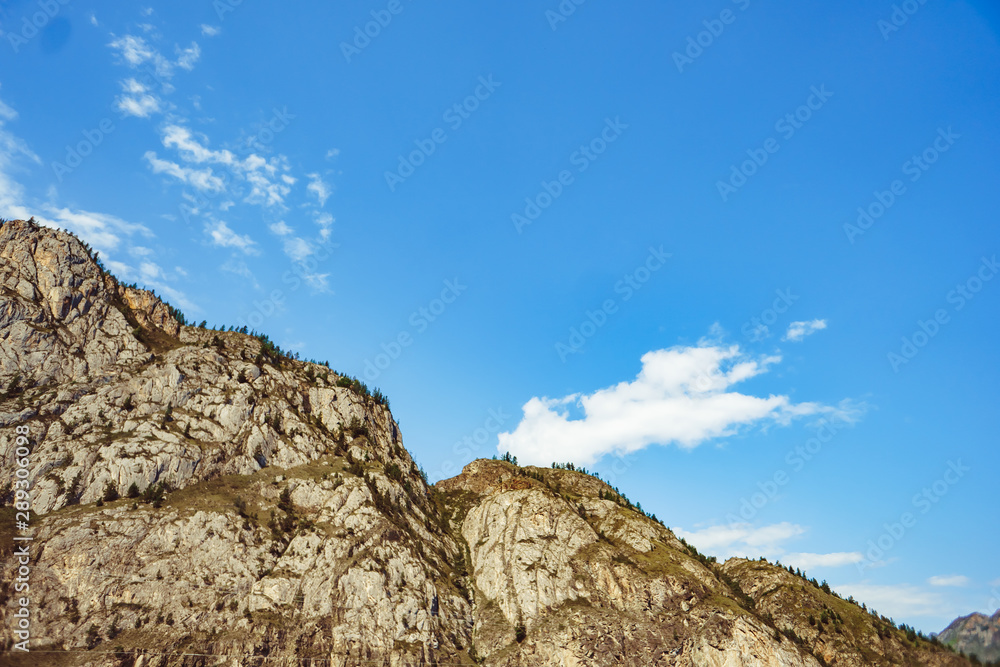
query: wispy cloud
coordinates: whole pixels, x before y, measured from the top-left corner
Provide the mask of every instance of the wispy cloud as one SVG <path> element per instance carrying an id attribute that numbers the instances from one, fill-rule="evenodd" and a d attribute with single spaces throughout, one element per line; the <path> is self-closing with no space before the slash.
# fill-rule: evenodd
<path id="1" fill-rule="evenodd" d="M 827 323 L 825 319 L 815 319 L 810 321 L 797 321 L 790 324 L 786 333 L 782 340 L 794 342 L 798 342 L 802 340 L 806 337 L 816 332 L 827 328 Z"/>
<path id="2" fill-rule="evenodd" d="M 174 65 L 142 37 L 129 34 L 112 40 L 108 45 L 121 59 L 123 63 L 133 69 L 137 68 L 147 63 L 153 66 L 157 76 L 166 79 L 172 78 Z"/>
<path id="3" fill-rule="evenodd" d="M 889 585 L 879 585 L 864 583 L 837 584 L 836 589 L 842 595 L 850 595 L 859 600 L 863 601 L 871 608 L 891 617 L 908 617 L 950 615 L 945 602 L 940 595 L 909 584 Z"/>
<path id="4" fill-rule="evenodd" d="M 181 68 L 189 71 L 193 70 L 194 66 L 199 59 L 201 53 L 199 45 L 193 41 L 189 47 L 182 49 L 179 47 L 176 48 L 178 56 L 177 62 L 177 66 Z"/>
<path id="5" fill-rule="evenodd" d="M 211 221 L 206 224 L 206 231 L 212 240 L 212 243 L 217 246 L 227 248 L 234 248 L 248 255 L 257 254 L 256 243 L 247 235 L 242 235 L 238 234 L 228 227 L 225 221 Z"/>
<path id="6" fill-rule="evenodd" d="M 217 165 L 224 168 L 232 177 L 231 181 L 245 182 L 249 187 L 243 198 L 243 202 L 271 207 L 282 207 L 291 191 L 290 185 L 285 178 L 290 170 L 287 159 L 282 156 L 267 158 L 255 153 L 249 153 L 243 158 L 228 149 L 213 149 L 208 146 L 208 138 L 203 135 L 196 135 L 188 128 L 178 124 L 169 124 L 162 129 L 162 143 L 164 147 L 175 150 L 184 162 L 200 165 Z"/>
<path id="7" fill-rule="evenodd" d="M 278 221 L 280 222 L 273 223 L 269 225 L 269 229 L 274 233 L 280 236 L 286 236 L 292 234 L 294 230 L 283 221 Z"/>
<path id="8" fill-rule="evenodd" d="M 47 216 L 35 216 L 41 221 L 51 227 L 67 229 L 86 241 L 103 254 L 111 256 L 121 247 L 123 240 L 137 235 L 147 239 L 153 236 L 152 230 L 139 223 L 131 223 L 112 215 L 72 209 L 44 206 Z"/>
<path id="9" fill-rule="evenodd" d="M 716 525 L 689 532 L 682 529 L 675 529 L 677 535 L 689 541 L 700 549 L 717 555 L 721 558 L 736 557 L 756 557 L 781 552 L 783 543 L 804 534 L 807 530 L 799 525 L 787 522 L 757 527 L 747 523 L 736 523 L 725 525 Z"/>
<path id="10" fill-rule="evenodd" d="M 849 409 L 812 403 L 794 403 L 785 395 L 755 396 L 732 390 L 734 385 L 764 373 L 781 359 L 777 356 L 749 356 L 738 345 L 726 346 L 703 341 L 697 346 L 672 348 L 647 352 L 642 358 L 642 368 L 637 378 L 586 394 L 574 394 L 559 398 L 531 398 L 523 407 L 524 416 L 513 432 L 499 433 L 499 451 L 508 451 L 527 463 L 544 465 L 552 461 L 572 461 L 588 466 L 606 454 L 627 454 L 655 444 L 693 448 L 709 440 L 733 435 L 751 426 L 786 425 L 796 418 L 817 414 L 834 415 L 851 422 L 857 417 Z M 571 412 L 583 413 L 574 419 Z"/>
<path id="11" fill-rule="evenodd" d="M 331 188 L 322 179 L 319 173 L 311 173 L 306 175 L 310 180 L 306 190 L 315 196 L 320 207 L 324 207 L 331 194 Z"/>
<path id="12" fill-rule="evenodd" d="M 174 62 L 166 57 L 144 37 L 130 34 L 119 37 L 114 37 L 108 45 L 122 64 L 134 70 L 145 68 L 154 74 L 149 81 L 139 82 L 132 76 L 120 82 L 124 92 L 115 99 L 115 106 L 123 115 L 144 118 L 148 118 L 155 114 L 164 112 L 172 108 L 160 95 L 172 93 L 173 87 L 169 82 L 174 76 L 176 67 L 190 72 L 200 57 L 200 46 L 194 41 L 187 47 L 174 46 L 177 58 Z M 146 32 L 151 34 L 153 26 L 149 25 Z M 149 39 L 155 40 L 155 35 L 148 35 Z M 157 86 L 160 90 L 154 90 L 154 80 Z"/>
<path id="13" fill-rule="evenodd" d="M 221 32 L 221 28 L 219 27 L 206 24 L 201 24 L 200 28 L 202 35 L 209 37 L 213 37 L 219 35 Z"/>
<path id="14" fill-rule="evenodd" d="M 145 118 L 162 111 L 161 99 L 153 94 L 148 87 L 133 78 L 130 78 L 120 82 L 124 92 L 115 99 L 115 107 L 125 115 L 130 116 Z"/>
<path id="15" fill-rule="evenodd" d="M 809 553 L 790 553 L 780 557 L 783 562 L 806 571 L 816 568 L 840 567 L 854 564 L 864 560 L 864 555 L 860 552 L 836 552 L 827 554 Z"/>
<path id="16" fill-rule="evenodd" d="M 803 526 L 787 522 L 757 527 L 749 523 L 732 523 L 725 525 L 715 525 L 692 531 L 675 529 L 676 534 L 690 542 L 701 550 L 723 559 L 734 557 L 755 558 L 763 556 L 808 571 L 815 568 L 830 568 L 847 566 L 862 561 L 865 556 L 859 552 L 842 552 L 824 553 L 788 552 L 785 543 L 803 536 L 807 531 Z"/>
<path id="17" fill-rule="evenodd" d="M 939 575 L 937 576 L 933 576 L 928 579 L 928 583 L 932 586 L 939 587 L 966 587 L 970 582 L 968 577 L 961 575 Z"/>
<path id="18" fill-rule="evenodd" d="M 285 241 L 284 246 L 285 254 L 294 261 L 301 262 L 313 254 L 314 250 L 313 246 L 307 241 L 301 238 L 295 237 Z"/>
<path id="19" fill-rule="evenodd" d="M 225 182 L 208 168 L 198 169 L 183 167 L 179 164 L 157 158 L 156 152 L 148 151 L 143 155 L 154 174 L 164 173 L 199 190 L 218 193 L 225 191 Z"/>

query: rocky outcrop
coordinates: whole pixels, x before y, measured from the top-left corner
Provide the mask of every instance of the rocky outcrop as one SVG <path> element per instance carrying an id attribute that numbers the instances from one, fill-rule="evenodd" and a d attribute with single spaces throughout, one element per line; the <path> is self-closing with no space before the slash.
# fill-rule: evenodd
<path id="1" fill-rule="evenodd" d="M 967 665 L 966 660 L 921 639 L 911 640 L 884 620 L 769 563 L 707 559 L 596 477 L 569 470 L 520 467 L 505 461 L 473 461 L 457 477 L 430 487 L 402 443 L 400 431 L 381 395 L 321 365 L 290 359 L 262 336 L 192 327 L 152 293 L 117 283 L 75 237 L 17 220 L 0 225 L 0 623 L 9 628 L 19 602 L 11 595 L 15 426 L 29 427 L 32 518 L 31 598 L 33 654 L 13 653 L 10 633 L 0 643 L 0 663 L 33 666 L 42 654 L 59 664 L 118 665 L 260 665 L 264 661 L 310 665 L 635 665 L 814 667 L 822 665 Z"/>
<path id="2" fill-rule="evenodd" d="M 946 644 L 968 655 L 975 655 L 982 660 L 996 662 L 1000 661 L 1000 610 L 996 610 L 992 617 L 980 613 L 976 613 L 956 619 L 939 635 L 939 639 Z"/>

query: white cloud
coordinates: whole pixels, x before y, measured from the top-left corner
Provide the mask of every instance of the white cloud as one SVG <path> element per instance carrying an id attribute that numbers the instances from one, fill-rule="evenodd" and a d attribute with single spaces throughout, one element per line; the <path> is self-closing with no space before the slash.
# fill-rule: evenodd
<path id="1" fill-rule="evenodd" d="M 89 17 L 90 22 L 92 26 L 97 27 L 99 24 L 95 14 L 91 13 Z"/>
<path id="2" fill-rule="evenodd" d="M 189 129 L 179 125 L 169 124 L 163 130 L 162 142 L 164 147 L 176 149 L 184 161 L 199 163 L 217 163 L 227 165 L 236 165 L 238 160 L 229 150 L 214 151 L 207 148 L 203 143 L 203 138 L 194 136 Z"/>
<path id="3" fill-rule="evenodd" d="M 132 67 L 136 67 L 149 60 L 154 59 L 156 52 L 146 42 L 143 38 L 130 35 L 125 36 L 114 40 L 108 45 L 113 49 L 117 50 L 120 56 L 124 59 L 126 63 Z"/>
<path id="4" fill-rule="evenodd" d="M 326 242 L 329 238 L 332 232 L 331 228 L 335 220 L 334 220 L 333 216 L 327 213 L 322 213 L 316 216 L 316 222 L 320 227 L 320 237 L 322 241 Z"/>
<path id="5" fill-rule="evenodd" d="M 274 233 L 280 236 L 286 236 L 292 234 L 294 230 L 283 221 L 278 221 L 280 222 L 270 224 L 269 229 Z"/>
<path id="6" fill-rule="evenodd" d="M 176 48 L 178 55 L 177 66 L 189 71 L 193 69 L 195 64 L 199 59 L 201 54 L 199 45 L 193 41 L 191 46 L 185 49 Z"/>
<path id="7" fill-rule="evenodd" d="M 944 607 L 944 601 L 938 593 L 928 592 L 910 584 L 888 585 L 879 585 L 863 583 L 839 584 L 834 588 L 843 596 L 852 596 L 857 600 L 865 603 L 870 608 L 874 608 L 881 614 L 894 618 L 920 616 L 930 616 L 951 615 Z"/>
<path id="8" fill-rule="evenodd" d="M 818 414 L 835 415 L 851 423 L 856 419 L 849 409 L 826 406 L 815 403 L 794 403 L 785 395 L 753 396 L 730 390 L 735 384 L 763 373 L 780 360 L 777 356 L 752 357 L 742 352 L 738 345 L 726 346 L 701 341 L 696 347 L 676 347 L 648 352 L 642 358 L 642 369 L 635 380 L 598 390 L 590 394 L 574 394 L 556 399 L 533 397 L 523 407 L 524 417 L 514 431 L 499 434 L 498 451 L 509 451 L 525 463 L 546 465 L 552 461 L 571 461 L 588 466 L 606 454 L 626 454 L 640 450 L 652 444 L 672 444 L 689 449 L 715 438 L 730 436 L 753 426 L 783 425 L 798 417 Z M 570 410 L 582 412 L 582 417 L 571 419 Z"/>
<path id="9" fill-rule="evenodd" d="M 215 192 L 221 192 L 225 190 L 225 184 L 222 178 L 215 175 L 210 168 L 200 169 L 187 168 L 169 161 L 159 159 L 154 151 L 147 151 L 144 156 L 154 174 L 165 173 L 191 186 L 200 191 Z"/>
<path id="10" fill-rule="evenodd" d="M 328 199 L 331 193 L 330 187 L 324 183 L 319 173 L 306 174 L 310 181 L 307 187 L 308 192 L 315 196 L 320 206 L 323 207 Z"/>
<path id="11" fill-rule="evenodd" d="M 206 24 L 201 24 L 200 28 L 203 36 L 213 37 L 219 35 L 221 31 L 221 28 L 217 26 L 213 26 Z"/>
<path id="12" fill-rule="evenodd" d="M 936 587 L 962 587 L 967 586 L 970 582 L 968 577 L 961 575 L 940 575 L 936 576 L 933 576 L 928 579 L 929 584 Z"/>
<path id="13" fill-rule="evenodd" d="M 245 178 L 252 188 L 244 201 L 251 204 L 259 204 L 267 206 L 283 206 L 285 199 L 291 190 L 289 186 L 271 181 L 262 171 L 250 171 L 245 174 Z"/>
<path id="14" fill-rule="evenodd" d="M 125 115 L 143 118 L 149 117 L 153 114 L 161 111 L 161 103 L 159 99 L 151 95 L 146 95 L 141 97 L 125 96 L 121 96 L 115 99 L 117 109 Z"/>
<path id="15" fill-rule="evenodd" d="M 163 273 L 161 268 L 153 262 L 142 262 L 139 267 L 140 272 L 144 280 L 154 280 L 162 276 Z"/>
<path id="16" fill-rule="evenodd" d="M 286 178 L 290 169 L 287 160 L 283 156 L 267 159 L 259 155 L 251 153 L 242 159 L 228 149 L 214 150 L 208 147 L 208 139 L 202 135 L 196 136 L 188 128 L 175 124 L 169 124 L 163 130 L 162 142 L 165 147 L 176 150 L 183 161 L 196 164 L 216 164 L 224 166 L 233 177 L 245 181 L 250 187 L 243 200 L 245 203 L 262 205 L 270 207 L 282 207 L 291 190 Z"/>
<path id="17" fill-rule="evenodd" d="M 786 553 L 784 543 L 806 534 L 806 528 L 800 525 L 786 522 L 758 527 L 748 523 L 733 523 L 726 525 L 716 525 L 693 531 L 675 529 L 675 533 L 694 545 L 700 550 L 722 559 L 740 557 L 755 559 L 761 556 L 779 560 L 785 565 L 790 565 L 806 571 L 819 567 L 841 567 L 863 561 L 865 556 L 859 552 L 809 553 L 800 552 Z"/>
<path id="18" fill-rule="evenodd" d="M 200 58 L 200 47 L 195 41 L 185 48 L 175 45 L 174 49 L 178 59 L 174 62 L 164 56 L 144 37 L 128 34 L 112 40 L 108 45 L 119 57 L 122 63 L 133 69 L 149 64 L 167 93 L 174 88 L 167 83 L 173 76 L 177 67 L 190 71 Z M 152 32 L 152 26 L 146 25 L 142 26 L 148 32 Z"/>
<path id="19" fill-rule="evenodd" d="M 154 234 L 142 224 L 128 222 L 112 215 L 48 206 L 42 207 L 50 217 L 35 215 L 40 223 L 50 227 L 67 229 L 91 245 L 104 256 L 110 256 L 118 250 L 124 239 L 137 235 L 148 238 Z"/>
<path id="20" fill-rule="evenodd" d="M 781 556 L 781 562 L 808 571 L 814 568 L 827 567 L 840 567 L 864 561 L 866 557 L 860 552 L 836 552 L 827 554 L 807 553 L 791 553 Z"/>
<path id="21" fill-rule="evenodd" d="M 216 221 L 206 224 L 206 231 L 212 239 L 213 244 L 222 247 L 231 247 L 240 250 L 246 254 L 258 254 L 255 242 L 247 235 L 240 235 L 236 233 L 223 221 Z"/>
<path id="22" fill-rule="evenodd" d="M 146 86 L 133 78 L 129 78 L 121 82 L 124 93 L 115 99 L 116 108 L 126 115 L 145 118 L 162 111 L 162 101 Z"/>
<path id="23" fill-rule="evenodd" d="M 329 273 L 319 274 L 321 273 L 309 273 L 302 275 L 310 289 L 311 289 L 317 292 L 328 292 L 328 283 Z"/>
<path id="24" fill-rule="evenodd" d="M 304 260 L 308 257 L 313 254 L 314 250 L 313 246 L 307 241 L 301 238 L 295 237 L 285 241 L 284 246 L 285 254 L 294 261 L 300 262 Z"/>
<path id="25" fill-rule="evenodd" d="M 811 321 L 802 321 L 792 322 L 782 340 L 796 342 L 803 340 L 806 337 L 816 332 L 827 328 L 827 321 L 819 318 Z"/>
<path id="26" fill-rule="evenodd" d="M 110 42 L 108 46 L 115 50 L 119 56 L 130 68 L 135 69 L 147 63 L 152 65 L 157 77 L 164 79 L 171 79 L 174 73 L 174 65 L 142 37 L 131 35 L 126 35 Z"/>
<path id="27" fill-rule="evenodd" d="M 340 150 L 336 148 L 332 148 L 327 151 L 326 156 L 326 160 L 332 160 L 338 157 L 340 153 Z"/>
<path id="28" fill-rule="evenodd" d="M 677 535 L 692 543 L 700 550 L 714 554 L 721 558 L 738 557 L 755 557 L 771 555 L 782 551 L 781 543 L 804 534 L 807 530 L 799 525 L 786 522 L 760 527 L 756 527 L 748 523 L 734 523 L 727 525 L 717 525 L 690 532 L 680 529 L 674 530 Z"/>

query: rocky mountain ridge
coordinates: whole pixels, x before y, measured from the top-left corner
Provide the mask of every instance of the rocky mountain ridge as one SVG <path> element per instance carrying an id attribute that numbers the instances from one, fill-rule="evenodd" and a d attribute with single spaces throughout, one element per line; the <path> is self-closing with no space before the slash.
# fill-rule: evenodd
<path id="1" fill-rule="evenodd" d="M 322 365 L 289 358 L 262 335 L 189 326 L 178 312 L 145 290 L 120 284 L 76 237 L 29 221 L 0 224 L 0 562 L 0 622 L 9 629 L 19 604 L 10 587 L 16 573 L 12 550 L 16 426 L 29 427 L 33 547 L 31 562 L 32 654 L 20 653 L 8 633 L 0 646 L 0 663 L 23 665 L 260 665 L 270 661 L 311 665 L 635 665 L 734 666 L 909 665 L 960 667 L 968 660 L 772 563 L 734 559 L 721 564 L 700 554 L 599 479 L 575 470 L 520 467 L 509 461 L 474 460 L 458 476 L 431 486 L 407 451 L 384 396 Z"/>
<path id="2" fill-rule="evenodd" d="M 991 616 L 980 613 L 975 613 L 956 619 L 942 632 L 937 636 L 942 642 L 968 655 L 974 655 L 983 660 L 1000 662 L 1000 609 Z"/>

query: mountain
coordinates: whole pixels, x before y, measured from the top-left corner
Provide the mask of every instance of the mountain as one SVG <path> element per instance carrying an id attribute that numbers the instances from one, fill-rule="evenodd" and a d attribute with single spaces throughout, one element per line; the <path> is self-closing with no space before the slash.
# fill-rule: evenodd
<path id="1" fill-rule="evenodd" d="M 20 220 L 0 224 L 0 502 L 0 624 L 13 629 L 23 608 L 30 609 L 30 655 L 17 650 L 17 636 L 5 631 L 0 662 L 13 665 L 206 665 L 223 664 L 384 665 L 748 666 L 791 667 L 898 665 L 957 667 L 971 664 L 943 646 L 835 594 L 826 586 L 765 561 L 707 558 L 598 478 L 570 467 L 520 467 L 513 461 L 474 460 L 459 476 L 430 486 L 408 452 L 383 395 L 325 366 L 286 355 L 264 335 L 191 326 L 151 292 L 119 283 L 73 235 Z M 18 474 L 24 458 L 30 481 L 30 530 L 17 526 Z M 29 548 L 29 575 L 19 568 L 14 546 Z M 31 584 L 28 604 L 11 587 L 20 578 Z M 26 427 L 28 442 L 19 445 L 15 434 Z"/>
<path id="2" fill-rule="evenodd" d="M 938 637 L 942 642 L 968 655 L 975 655 L 982 660 L 1000 662 L 1000 609 L 991 617 L 981 613 L 975 613 L 957 619 L 950 624 Z"/>

